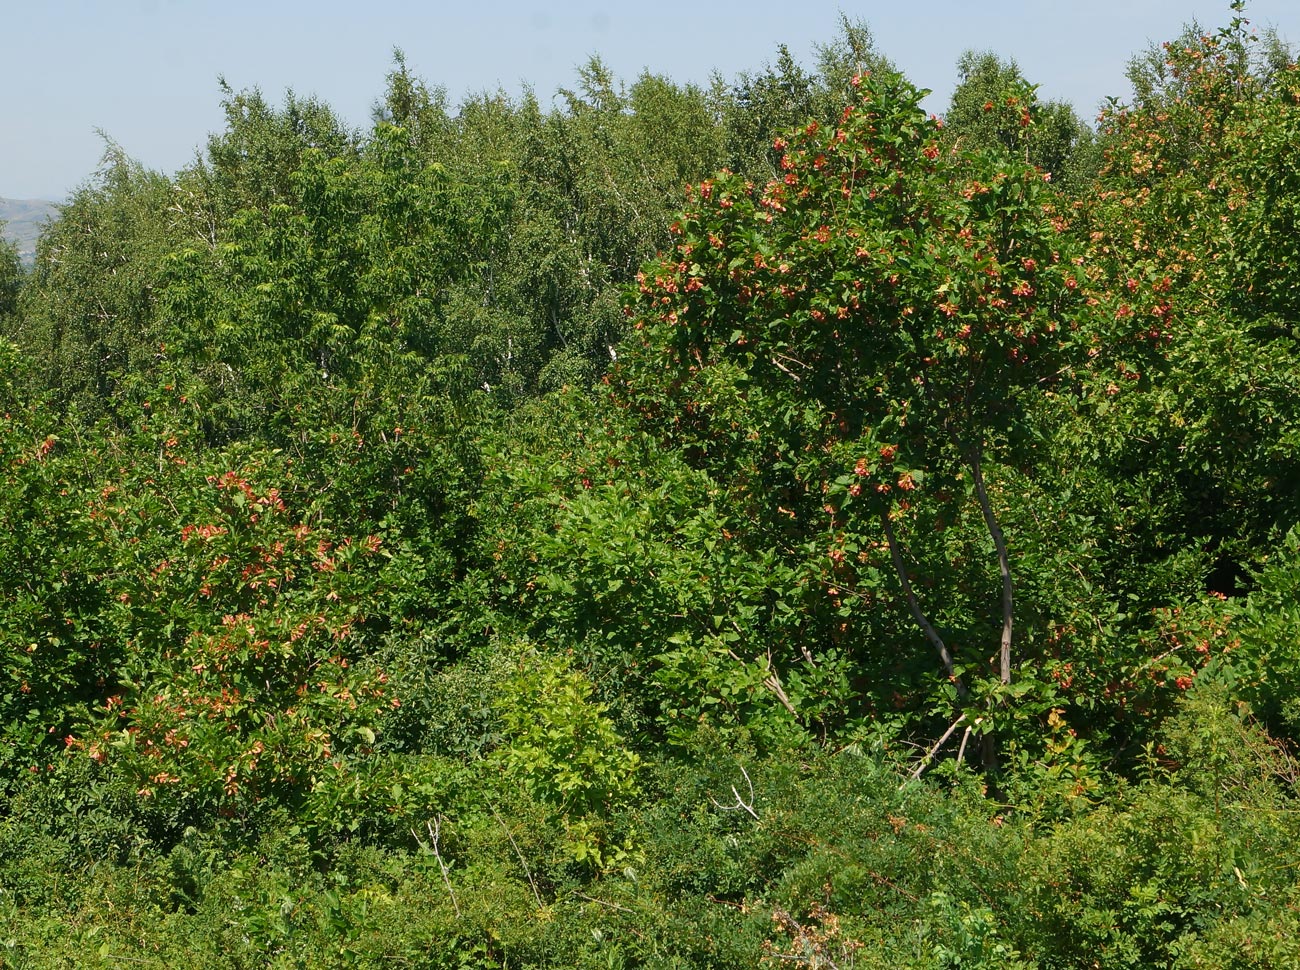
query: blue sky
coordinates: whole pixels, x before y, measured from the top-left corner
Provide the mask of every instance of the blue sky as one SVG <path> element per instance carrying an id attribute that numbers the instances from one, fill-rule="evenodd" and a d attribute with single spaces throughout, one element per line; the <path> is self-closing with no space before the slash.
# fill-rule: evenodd
<path id="1" fill-rule="evenodd" d="M 0 0 L 5 40 L 0 66 L 0 197 L 61 199 L 94 172 L 102 152 L 99 128 L 145 165 L 171 173 L 185 164 L 221 122 L 217 77 L 223 75 L 235 89 L 257 86 L 276 101 L 286 89 L 324 99 L 352 126 L 367 125 L 371 105 L 380 96 L 394 47 L 402 47 L 414 72 L 446 88 L 454 104 L 466 93 L 499 88 L 515 94 L 529 82 L 546 105 L 557 88 L 574 83 L 576 67 L 598 53 L 619 77 L 632 78 L 645 69 L 683 81 L 705 82 L 715 68 L 728 78 L 773 58 L 777 45 L 784 42 L 799 59 L 810 63 L 814 44 L 834 39 L 841 12 L 870 26 L 878 47 L 917 84 L 934 90 L 929 107 L 942 113 L 955 81 L 955 63 L 964 49 L 990 49 L 1014 59 L 1047 97 L 1069 100 L 1088 118 L 1106 95 L 1125 96 L 1124 64 L 1149 43 L 1169 39 L 1193 16 L 1210 28 L 1228 22 L 1228 0 L 1093 0 L 1089 2 L 978 0 L 723 2 L 661 0 L 651 3 L 434 2 L 291 0 Z M 1256 27 L 1272 24 L 1291 42 L 1300 42 L 1300 5 L 1291 0 L 1253 0 L 1246 13 Z"/>

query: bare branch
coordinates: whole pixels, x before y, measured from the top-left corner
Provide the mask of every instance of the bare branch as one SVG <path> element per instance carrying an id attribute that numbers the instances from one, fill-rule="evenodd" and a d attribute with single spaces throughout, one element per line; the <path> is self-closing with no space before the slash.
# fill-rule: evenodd
<path id="1" fill-rule="evenodd" d="M 770 360 L 775 366 L 797 383 L 802 379 L 774 357 Z"/>
<path id="2" fill-rule="evenodd" d="M 738 792 L 735 786 L 731 786 L 732 793 L 736 800 L 736 804 L 732 806 L 723 806 L 710 796 L 710 799 L 716 807 L 723 811 L 730 811 L 743 810 L 759 822 L 759 817 L 753 807 L 755 799 L 755 794 L 752 782 L 743 765 L 739 765 L 740 769 L 748 785 L 750 796 L 749 803 L 745 802 Z"/>
<path id="3" fill-rule="evenodd" d="M 924 770 L 932 761 L 939 750 L 966 719 L 964 712 L 949 727 L 930 749 L 911 773 L 908 779 L 913 780 L 919 779 Z"/>
<path id="4" fill-rule="evenodd" d="M 539 909 L 545 908 L 530 870 L 524 857 L 507 826 L 494 805 L 490 805 L 493 815 L 501 826 L 521 863 Z"/>
<path id="5" fill-rule="evenodd" d="M 426 845 L 416 833 L 414 827 L 410 830 L 412 835 L 421 848 L 433 854 L 440 867 L 442 878 L 450 896 L 456 916 L 460 918 L 462 914 L 455 894 L 449 879 L 448 868 L 440 853 L 439 845 L 442 816 L 438 814 L 432 822 L 426 822 L 426 826 L 430 839 L 430 843 Z"/>
<path id="6" fill-rule="evenodd" d="M 624 906 L 604 900 L 592 897 L 576 890 L 571 890 L 571 895 L 613 910 L 631 914 L 635 914 L 635 911 Z"/>
<path id="7" fill-rule="evenodd" d="M 764 679 L 763 684 L 769 688 L 790 714 L 798 720 L 798 714 L 792 703 L 788 697 L 775 671 L 773 671 Z"/>
<path id="8" fill-rule="evenodd" d="M 785 691 L 776 672 L 771 666 L 771 661 L 769 656 L 769 675 L 763 679 L 764 686 L 771 690 L 778 700 L 796 720 L 799 720 L 799 715 Z M 735 651 L 729 649 L 728 653 L 732 659 L 741 664 L 745 663 Z"/>

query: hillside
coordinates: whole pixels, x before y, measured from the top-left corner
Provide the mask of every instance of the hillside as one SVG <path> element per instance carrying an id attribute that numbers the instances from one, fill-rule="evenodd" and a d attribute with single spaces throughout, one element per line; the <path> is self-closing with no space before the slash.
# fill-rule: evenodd
<path id="1" fill-rule="evenodd" d="M 57 214 L 57 204 L 43 200 L 16 200 L 0 198 L 0 220 L 4 223 L 2 231 L 4 240 L 13 242 L 18 246 L 21 260 L 29 265 L 34 257 L 36 242 L 46 221 Z"/>

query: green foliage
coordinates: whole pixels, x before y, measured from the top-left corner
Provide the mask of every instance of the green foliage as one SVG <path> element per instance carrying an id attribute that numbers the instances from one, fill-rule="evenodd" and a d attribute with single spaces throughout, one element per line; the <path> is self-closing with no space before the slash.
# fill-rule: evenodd
<path id="1" fill-rule="evenodd" d="M 775 468 L 799 461 L 797 440 L 853 445 L 863 456 L 863 488 L 846 498 L 911 490 L 928 464 L 926 449 L 940 454 L 954 435 L 970 440 L 1002 429 L 1017 404 L 1012 388 L 1039 381 L 1063 338 L 1057 317 L 1068 316 L 1075 274 L 1036 194 L 1041 178 L 1031 169 L 1011 163 L 983 172 L 980 160 L 943 155 L 936 144 L 937 128 L 915 106 L 919 93 L 889 78 L 865 81 L 859 102 L 844 112 L 843 127 L 823 132 L 813 124 L 791 146 L 778 139 L 787 175 L 762 189 L 726 173 L 701 185 L 693 209 L 676 227 L 680 239 L 672 255 L 646 272 L 636 313 L 641 345 L 625 379 L 633 385 L 633 403 L 649 417 L 664 417 L 684 446 L 743 465 L 758 448 Z M 648 373 L 667 365 L 672 369 L 666 401 Z M 760 400 L 728 413 L 726 397 Z"/>
<path id="2" fill-rule="evenodd" d="M 776 63 L 700 90 L 648 72 L 626 83 L 593 58 L 547 110 L 532 93 L 449 99 L 411 71 L 399 51 L 369 131 L 349 132 L 320 101 L 222 89 L 226 128 L 174 179 L 147 172 L 114 150 L 46 233 L 30 278 L 0 255 L 0 511 L 0 967 L 157 965 L 207 967 L 1290 967 L 1297 963 L 1294 871 L 1300 532 L 1295 331 L 1296 83 L 1285 45 L 1249 35 L 1238 2 L 1229 27 L 1188 33 L 1133 66 L 1134 104 L 1109 106 L 1096 140 L 1065 105 L 1040 104 L 1012 61 L 971 53 L 942 123 L 851 22 L 807 69 L 780 47 Z"/>
<path id="3" fill-rule="evenodd" d="M 677 741 L 705 722 L 726 735 L 740 729 L 764 745 L 782 746 L 808 728 L 822 735 L 838 732 L 857 712 L 847 650 L 843 648 L 845 618 L 830 608 L 822 581 L 824 550 L 764 548 L 762 536 L 744 542 L 745 515 L 727 509 L 727 491 L 628 421 L 574 392 L 547 398 L 544 422 L 535 416 L 508 429 L 511 451 L 497 454 L 479 512 L 492 566 L 485 580 L 493 598 L 493 623 L 515 628 L 537 642 L 569 643 L 622 730 Z"/>
<path id="4" fill-rule="evenodd" d="M 1014 60 L 1005 62 L 993 52 L 966 51 L 958 61 L 959 80 L 943 119 L 949 137 L 960 141 L 966 148 L 1002 151 L 1019 157 L 1049 174 L 1054 182 L 1069 191 L 1079 192 L 1091 181 L 1097 160 L 1092 149 L 1093 133 L 1068 104 L 1054 101 L 1038 102 L 1035 86 L 1026 82 Z"/>
<path id="5" fill-rule="evenodd" d="M 273 453 L 182 457 L 176 437 L 158 441 L 160 466 L 107 487 L 87 512 L 110 566 L 100 583 L 113 604 L 109 614 L 113 637 L 130 651 L 95 722 L 74 742 L 96 761 L 109 761 L 134 779 L 144 797 L 179 801 L 195 809 L 245 811 L 258 802 L 293 804 L 320 785 L 340 784 L 352 762 L 373 748 L 378 711 L 390 703 L 383 674 L 361 663 L 385 556 L 380 537 L 341 535 L 312 508 L 296 507 L 292 477 Z"/>
<path id="6" fill-rule="evenodd" d="M 236 92 L 221 78 L 222 106 L 226 121 L 225 131 L 209 137 L 206 154 L 180 181 L 197 189 L 196 212 L 202 212 L 219 225 L 240 211 L 252 209 L 267 213 L 277 204 L 288 203 L 294 196 L 293 177 L 308 152 L 315 151 L 330 159 L 350 154 L 355 137 L 343 127 L 329 106 L 314 98 L 300 98 L 288 91 L 281 109 L 268 104 L 259 89 Z"/>
<path id="7" fill-rule="evenodd" d="M 1300 188 L 1300 160 L 1296 148 L 1300 125 L 1300 70 L 1288 57 L 1287 66 L 1268 80 L 1263 93 L 1246 104 L 1242 118 L 1224 138 L 1228 172 L 1233 179 L 1227 202 L 1235 266 L 1229 267 L 1238 280 L 1231 299 L 1251 318 L 1283 328 L 1292 326 L 1300 306 L 1296 294 L 1295 264 L 1296 260 L 1297 199 Z"/>
<path id="8" fill-rule="evenodd" d="M 1294 882 L 1282 860 L 1294 836 L 1287 762 L 1262 734 L 1207 694 L 1194 698 L 1165 734 L 1166 755 L 1180 762 L 1094 809 L 1040 830 L 996 810 L 967 778 L 950 787 L 902 784 L 888 762 L 854 751 L 763 759 L 702 732 L 684 752 L 689 760 L 648 762 L 642 769 L 643 798 L 629 808 L 643 839 L 641 860 L 576 883 L 561 851 L 565 835 L 544 809 L 516 793 L 487 816 L 420 832 L 423 848 L 407 853 L 352 842 L 321 857 L 299 837 L 277 833 L 233 853 L 212 837 L 192 829 L 154 862 L 136 855 L 75 874 L 53 893 L 49 869 L 32 863 L 52 846 L 27 833 L 0 855 L 12 955 L 153 953 L 189 965 L 374 965 L 399 957 L 432 966 L 600 966 L 620 960 L 651 966 L 823 965 L 827 958 L 881 966 L 1229 967 L 1286 966 Z M 1197 792 L 1202 772 L 1216 760 L 1236 769 Z"/>
<path id="9" fill-rule="evenodd" d="M 1288 756 L 1260 729 L 1229 708 L 1222 692 L 1195 692 L 1166 727 L 1156 760 L 1174 771 L 1057 829 L 1032 845 L 1025 861 L 1026 884 L 1031 887 L 1029 912 L 1040 913 L 1027 953 L 1058 953 L 1051 963 L 1063 966 L 1236 966 L 1208 958 L 1244 926 L 1276 921 L 1295 881 L 1286 868 L 1264 861 L 1275 857 L 1293 824 L 1290 808 L 1294 767 Z M 1284 952 L 1266 937 L 1250 948 L 1255 959 L 1268 952 Z"/>
<path id="10" fill-rule="evenodd" d="M 953 522 L 975 497 L 1002 568 L 1002 649 L 993 672 L 1001 686 L 977 690 L 978 707 L 1001 707 L 1033 685 L 1010 689 L 1011 585 L 1002 535 L 982 472 L 985 452 L 1019 444 L 1027 434 L 1025 393 L 1049 388 L 1090 329 L 1079 281 L 1084 277 L 1044 193 L 1042 173 L 1010 158 L 942 149 L 939 123 L 919 110 L 920 92 L 895 75 L 856 78 L 861 91 L 832 128 L 811 121 L 800 133 L 774 141 L 784 175 L 762 187 L 725 171 L 691 191 L 691 207 L 673 228 L 680 241 L 640 277 L 639 300 L 631 312 L 638 335 L 618 374 L 627 406 L 733 491 L 731 501 L 754 505 L 769 535 L 797 540 L 823 529 L 835 570 L 826 589 L 837 608 L 846 597 L 903 599 L 939 656 L 947 703 L 965 703 L 969 679 L 988 678 L 977 631 L 970 639 L 975 656 L 955 659 L 918 604 L 909 571 L 929 587 L 963 586 L 966 556 L 952 557 L 932 573 L 925 550 L 903 554 L 895 530 L 916 520 Z M 965 617 L 982 611 L 969 600 L 945 604 Z M 996 726 L 988 711 L 971 719 L 987 736 Z M 881 581 L 885 569 L 895 574 L 898 586 Z M 909 529 L 909 546 L 924 541 Z"/>
<path id="11" fill-rule="evenodd" d="M 1269 232 L 1258 210 L 1238 216 L 1253 189 L 1285 176 L 1286 167 L 1250 147 L 1288 124 L 1286 73 L 1257 61 L 1258 44 L 1239 17 L 1219 32 L 1191 31 L 1147 60 L 1148 73 L 1136 75 L 1136 104 L 1111 108 L 1102 124 L 1107 160 L 1101 172 L 1102 192 L 1077 204 L 1077 231 L 1088 233 L 1095 285 L 1120 297 L 1114 313 L 1133 330 L 1150 321 L 1149 338 L 1163 349 L 1154 357 L 1130 338 L 1101 341 L 1072 406 L 1078 417 L 1059 434 L 1068 454 L 1086 456 L 1099 474 L 1080 478 L 1082 502 L 1112 525 L 1109 554 L 1143 612 L 1166 599 L 1173 588 L 1189 598 L 1207 587 L 1225 594 L 1243 593 L 1249 566 L 1295 522 L 1291 440 L 1294 436 L 1294 338 L 1276 316 L 1267 288 L 1243 283 L 1269 264 L 1255 237 Z"/>
<path id="12" fill-rule="evenodd" d="M 832 42 L 817 46 L 817 70 L 810 71 L 798 63 L 785 45 L 778 46 L 777 60 L 756 71 L 742 72 L 728 88 L 716 77 L 714 98 L 723 115 L 728 151 L 726 166 L 756 181 L 764 181 L 778 173 L 779 154 L 771 150 L 772 139 L 813 120 L 830 126 L 853 94 L 852 78 L 866 72 L 897 72 L 891 62 L 876 47 L 869 27 L 861 21 L 852 21 L 842 14 L 839 34 Z M 720 166 L 714 165 L 696 175 L 702 175 Z"/>
<path id="13" fill-rule="evenodd" d="M 0 476 L 0 605 L 0 654 L 3 666 L 0 694 L 3 752 L 0 756 L 0 786 L 10 787 L 20 774 L 45 772 L 85 707 L 105 696 L 106 684 L 124 653 L 103 620 L 106 597 L 95 581 L 104 564 L 83 511 L 84 464 L 89 459 L 87 443 L 54 432 L 62 429 L 49 412 L 27 399 L 27 377 L 19 349 L 5 343 L 0 346 Z"/>
<path id="14" fill-rule="evenodd" d="M 637 792 L 635 777 L 639 759 L 623 747 L 602 705 L 590 701 L 591 684 L 582 673 L 570 669 L 564 657 L 547 657 L 525 646 L 520 652 L 515 674 L 500 685 L 494 703 L 502 719 L 503 745 L 498 754 L 504 771 L 520 776 L 534 794 L 565 812 L 582 813 L 618 808 Z"/>
<path id="15" fill-rule="evenodd" d="M 20 290 L 24 275 L 19 260 L 17 246 L 5 240 L 0 239 L 0 324 L 6 333 L 13 333 L 13 323 L 7 319 L 16 309 Z M 0 230 L 5 224 L 0 220 Z"/>
<path id="16" fill-rule="evenodd" d="M 1296 632 L 1300 614 L 1297 610 L 1300 577 L 1295 561 L 1300 549 L 1300 527 L 1292 528 L 1251 577 L 1253 588 L 1248 596 L 1228 603 L 1212 598 L 1198 607 L 1205 627 L 1218 635 L 1198 638 L 1192 647 L 1211 662 L 1204 674 L 1211 680 L 1226 686 L 1279 734 L 1293 741 L 1300 736 L 1300 706 L 1297 702 Z"/>
<path id="17" fill-rule="evenodd" d="M 376 104 L 372 114 L 377 127 L 384 124 L 404 130 L 413 148 L 424 157 L 436 157 L 439 142 L 452 135 L 453 123 L 448 106 L 446 91 L 441 88 L 431 88 L 408 68 L 404 52 L 396 48 L 393 53 L 394 67 L 388 76 L 383 102 Z"/>
<path id="18" fill-rule="evenodd" d="M 417 180 L 404 173 L 397 132 L 391 131 L 375 145 L 376 161 L 329 157 L 309 148 L 285 190 L 291 201 L 276 202 L 266 213 L 248 209 L 230 220 L 215 245 L 178 252 L 170 259 L 166 311 L 170 319 L 187 322 L 171 336 L 177 383 L 200 409 L 210 437 L 218 441 L 251 436 L 281 444 L 304 422 L 331 427 L 350 423 L 360 400 L 387 403 L 428 385 L 413 347 L 437 338 L 412 332 L 431 305 L 417 296 L 424 279 L 410 272 L 438 274 L 448 264 L 434 227 L 447 207 L 445 178 L 430 168 Z"/>
<path id="19" fill-rule="evenodd" d="M 602 705 L 591 700 L 592 684 L 581 672 L 572 670 L 566 657 L 546 656 L 526 646 L 519 650 L 516 671 L 499 685 L 494 705 L 502 721 L 502 745 L 492 757 L 508 781 L 517 780 L 537 799 L 553 806 L 565 823 L 566 849 L 577 863 L 589 863 L 600 869 L 616 869 L 626 865 L 636 852 L 629 835 L 608 833 L 602 820 L 622 811 L 640 793 L 637 777 L 641 759 L 625 747 Z"/>
<path id="20" fill-rule="evenodd" d="M 79 412 L 88 423 L 114 411 L 113 403 L 135 385 L 134 376 L 153 372 L 163 337 L 156 310 L 164 255 L 184 234 L 184 228 L 172 219 L 173 186 L 169 179 L 129 159 L 118 145 L 108 141 L 100 170 L 61 207 L 59 218 L 48 227 L 38 242 L 34 267 L 24 284 L 17 323 L 8 328 L 14 340 L 33 358 L 42 361 L 42 368 L 31 376 L 38 393 L 50 390 L 59 409 Z"/>

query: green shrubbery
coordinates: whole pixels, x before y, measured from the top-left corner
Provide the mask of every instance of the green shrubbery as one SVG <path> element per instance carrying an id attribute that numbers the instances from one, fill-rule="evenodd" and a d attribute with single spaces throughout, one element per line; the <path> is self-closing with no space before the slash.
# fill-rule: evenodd
<path id="1" fill-rule="evenodd" d="M 1 868 L 13 955 L 72 960 L 134 955 L 197 966 L 366 966 L 397 958 L 423 965 L 734 966 L 849 959 L 866 966 L 1230 967 L 1288 965 L 1292 946 L 1294 883 L 1287 860 L 1295 829 L 1289 808 L 1295 764 L 1252 721 L 1242 719 L 1219 691 L 1196 691 L 1168 724 L 1149 777 L 1114 790 L 1105 804 L 1040 822 L 990 803 L 969 771 L 944 786 L 901 781 L 890 759 L 861 751 L 806 750 L 769 758 L 724 745 L 712 731 L 698 734 L 677 760 L 648 760 L 638 772 L 639 790 L 603 809 L 607 825 L 635 835 L 636 850 L 610 867 L 574 866 L 572 818 L 523 788 L 499 788 L 490 807 L 469 808 L 494 786 L 481 781 L 456 815 L 432 814 L 417 838 L 339 842 L 324 855 L 302 836 L 276 826 L 251 845 L 234 831 L 205 833 L 191 827 L 166 848 L 146 840 L 124 856 L 97 856 L 93 870 L 77 865 L 76 852 L 97 852 L 91 833 L 50 832 L 11 818 Z M 113 805 L 83 805 L 77 827 L 100 825 Z M 73 878 L 46 863 L 55 857 L 73 867 Z"/>
<path id="2" fill-rule="evenodd" d="M 945 126 L 852 25 L 809 74 L 790 59 L 705 92 L 646 75 L 625 90 L 594 60 L 557 109 L 485 95 L 452 110 L 398 60 L 370 133 L 347 133 L 323 104 L 227 91 L 227 130 L 174 179 L 146 172 L 115 153 L 42 240 L 36 268 L 0 295 L 0 862 L 0 967 L 159 965 L 193 967 L 1291 967 L 1296 954 L 1297 604 L 1296 374 L 1287 254 L 1295 71 L 1258 50 L 1240 18 L 1219 33 L 1190 34 L 1134 69 L 1136 103 L 1109 109 L 1095 138 L 998 58 L 970 56 Z"/>

